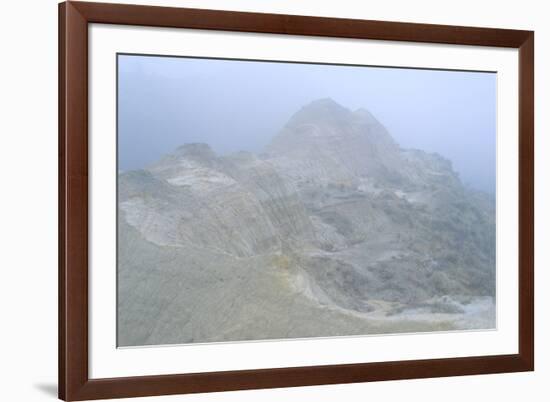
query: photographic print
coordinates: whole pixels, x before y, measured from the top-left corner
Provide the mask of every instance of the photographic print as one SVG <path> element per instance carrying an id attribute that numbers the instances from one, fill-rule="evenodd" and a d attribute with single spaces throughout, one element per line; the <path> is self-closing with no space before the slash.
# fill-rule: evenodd
<path id="1" fill-rule="evenodd" d="M 118 347 L 452 331 L 488 330 L 496 328 L 496 72 L 482 72 L 284 62 L 119 54 L 117 60 L 117 341 Z"/>

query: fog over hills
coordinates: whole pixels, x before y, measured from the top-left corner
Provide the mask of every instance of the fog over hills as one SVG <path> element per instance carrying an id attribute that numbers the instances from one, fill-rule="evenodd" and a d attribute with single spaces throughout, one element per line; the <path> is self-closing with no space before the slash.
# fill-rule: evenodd
<path id="1" fill-rule="evenodd" d="M 217 156 L 207 144 L 185 144 L 146 169 L 119 173 L 118 256 L 118 346 L 312 337 L 487 328 L 495 327 L 495 198 L 466 188 L 453 170 L 450 162 L 438 155 L 400 147 L 380 122 L 367 110 L 350 111 L 329 99 L 316 100 L 296 112 L 261 155 L 245 152 Z"/>

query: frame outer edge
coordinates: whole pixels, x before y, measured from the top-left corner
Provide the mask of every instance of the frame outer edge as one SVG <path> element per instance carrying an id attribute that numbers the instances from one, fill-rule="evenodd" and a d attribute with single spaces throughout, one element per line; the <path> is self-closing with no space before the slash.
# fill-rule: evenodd
<path id="1" fill-rule="evenodd" d="M 391 40 L 409 42 L 439 43 L 518 48 L 529 35 L 528 31 L 494 28 L 453 26 L 433 24 L 368 20 L 341 18 L 234 11 L 155 6 L 117 4 L 113 3 L 99 3 L 76 1 L 71 3 L 81 11 L 89 21 L 103 23 L 107 17 L 110 23 L 124 25 L 171 27 L 179 28 L 184 24 L 186 28 L 246 32 L 285 34 L 328 37 L 383 40 Z M 260 18 L 262 24 L 257 24 Z M 151 19 L 156 22 L 151 25 Z"/>
<path id="2" fill-rule="evenodd" d="M 66 192 L 65 173 L 65 104 L 66 100 L 65 95 L 65 82 L 66 78 L 65 65 L 66 53 L 65 49 L 66 41 L 66 35 L 65 31 L 66 27 L 65 19 L 66 15 L 66 4 L 61 2 L 58 6 L 58 396 L 61 400 L 66 398 L 66 359 L 67 351 L 65 346 L 66 342 L 66 321 L 64 317 L 65 307 L 65 267 L 65 196 Z"/>
<path id="3" fill-rule="evenodd" d="M 66 400 L 75 400 L 237 390 L 435 377 L 528 371 L 534 368 L 534 278 L 533 273 L 534 203 L 534 34 L 529 31 L 448 26 L 250 13 L 67 1 L 59 5 L 59 332 L 59 398 Z M 88 24 L 92 22 L 103 23 L 237 31 L 405 41 L 429 42 L 519 48 L 519 153 L 520 161 L 519 184 L 520 197 L 519 316 L 519 354 L 428 360 L 366 363 L 347 365 L 297 367 L 229 372 L 177 374 L 156 376 L 98 379 L 88 379 L 88 77 Z"/>
<path id="4" fill-rule="evenodd" d="M 534 371 L 534 349 L 534 90 L 534 32 L 529 32 L 529 35 L 519 48 L 519 163 L 520 167 L 519 176 L 519 226 L 520 230 L 519 239 L 519 266 L 520 292 L 519 303 L 520 321 L 519 325 L 520 337 L 519 353 L 527 370 Z"/>
<path id="5" fill-rule="evenodd" d="M 88 381 L 88 140 L 88 25 L 86 19 L 77 9 L 72 2 L 66 2 L 59 5 L 60 48 L 59 53 L 59 176 L 59 330 L 58 338 L 59 346 L 59 398 L 66 400 L 81 400 L 82 389 Z"/>

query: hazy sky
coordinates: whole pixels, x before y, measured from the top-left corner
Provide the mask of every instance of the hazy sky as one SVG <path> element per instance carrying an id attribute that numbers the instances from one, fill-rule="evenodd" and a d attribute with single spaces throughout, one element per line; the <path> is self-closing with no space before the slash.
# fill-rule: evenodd
<path id="1" fill-rule="evenodd" d="M 119 60 L 118 139 L 119 166 L 121 170 L 141 168 L 155 161 L 178 146 L 190 142 L 206 142 L 219 154 L 243 150 L 259 152 L 284 125 L 292 114 L 311 101 L 329 97 L 349 109 L 367 108 L 386 127 L 397 142 L 404 148 L 415 148 L 438 153 L 451 160 L 464 183 L 493 194 L 495 190 L 496 124 L 496 74 L 466 72 L 261 62 L 120 55 Z"/>

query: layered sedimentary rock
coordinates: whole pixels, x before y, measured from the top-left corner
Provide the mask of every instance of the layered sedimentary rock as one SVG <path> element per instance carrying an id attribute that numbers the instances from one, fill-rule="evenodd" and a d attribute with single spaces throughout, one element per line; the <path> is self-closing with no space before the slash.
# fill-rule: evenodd
<path id="1" fill-rule="evenodd" d="M 328 99 L 313 102 L 296 113 L 260 155 L 244 152 L 224 156 L 216 155 L 207 144 L 186 144 L 148 168 L 119 174 L 118 339 L 121 346 L 156 344 L 349 335 L 494 327 L 495 265 L 495 215 L 494 198 L 465 188 L 449 162 L 439 155 L 400 148 L 380 122 L 366 110 L 351 111 Z"/>

